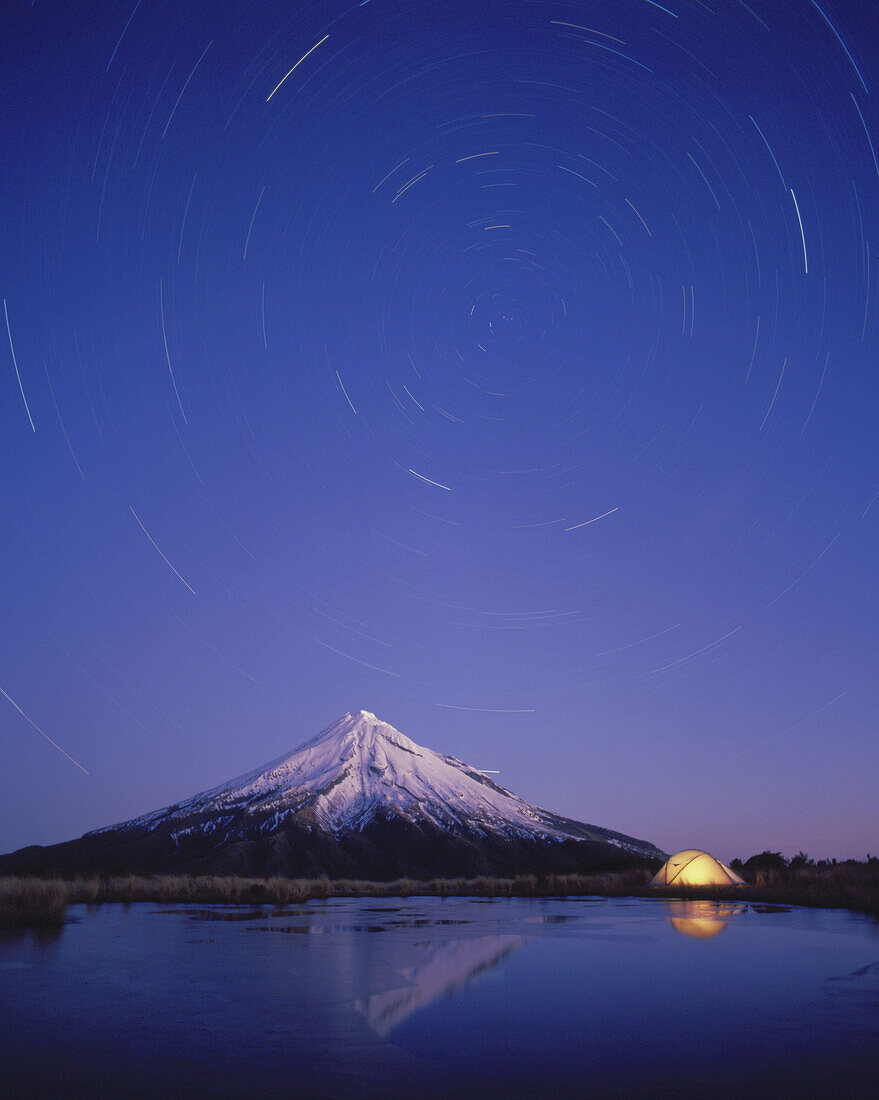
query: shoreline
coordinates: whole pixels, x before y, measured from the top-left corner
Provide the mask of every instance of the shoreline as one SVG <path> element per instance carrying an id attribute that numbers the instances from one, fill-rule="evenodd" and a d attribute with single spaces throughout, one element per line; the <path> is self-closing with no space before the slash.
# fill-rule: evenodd
<path id="1" fill-rule="evenodd" d="M 622 897 L 648 897 L 842 909 L 863 913 L 879 919 L 879 875 L 872 865 L 854 864 L 819 871 L 805 870 L 762 883 L 731 887 L 650 888 L 651 872 L 642 869 L 602 874 L 567 874 L 523 875 L 505 879 L 491 877 L 418 880 L 406 877 L 386 882 L 349 879 L 170 875 L 142 876 L 113 876 L 69 879 L 8 876 L 0 878 L 0 929 L 29 928 L 59 929 L 63 926 L 68 905 L 150 902 L 166 904 L 209 904 L 289 906 L 326 898 L 437 897 L 510 897 L 559 898 L 575 896 Z"/>

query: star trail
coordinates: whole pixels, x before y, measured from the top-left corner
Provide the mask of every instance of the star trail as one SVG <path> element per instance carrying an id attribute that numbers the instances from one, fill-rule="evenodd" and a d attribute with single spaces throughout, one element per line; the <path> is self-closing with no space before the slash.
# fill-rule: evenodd
<path id="1" fill-rule="evenodd" d="M 538 805 L 677 848 L 704 847 L 726 859 L 766 848 L 862 858 L 877 837 L 879 366 L 875 260 L 879 231 L 879 91 L 874 10 L 859 3 L 543 0 L 265 4 L 117 3 L 74 7 L 36 1 L 7 12 L 4 52 L 2 288 L 6 338 L 0 351 L 2 584 L 0 849 L 54 841 L 166 804 L 288 750 L 346 710 L 369 709 L 419 741 L 465 760 L 490 760 L 506 786 Z"/>

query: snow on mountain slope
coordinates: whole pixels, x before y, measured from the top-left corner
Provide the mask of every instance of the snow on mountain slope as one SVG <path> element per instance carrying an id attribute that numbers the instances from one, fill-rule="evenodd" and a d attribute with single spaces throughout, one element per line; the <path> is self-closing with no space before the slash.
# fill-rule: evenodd
<path id="1" fill-rule="evenodd" d="M 360 831 L 379 815 L 435 826 L 449 832 L 529 838 L 594 840 L 615 845 L 625 851 L 652 856 L 659 853 L 654 846 L 608 830 L 563 818 L 528 804 L 481 773 L 458 760 L 422 747 L 370 712 L 347 714 L 292 752 L 267 765 L 178 804 L 89 835 L 108 832 L 151 831 L 163 825 L 179 836 L 191 833 L 224 835 L 254 825 L 268 834 L 290 819 L 338 836 L 350 830 Z"/>

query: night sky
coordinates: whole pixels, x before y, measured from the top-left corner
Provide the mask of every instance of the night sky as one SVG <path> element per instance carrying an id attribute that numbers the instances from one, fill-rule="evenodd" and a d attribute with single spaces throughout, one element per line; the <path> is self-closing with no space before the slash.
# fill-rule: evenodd
<path id="1" fill-rule="evenodd" d="M 420 743 L 498 772 L 502 784 L 547 809 L 646 838 L 667 850 L 702 846 L 727 859 L 768 848 L 843 858 L 877 851 L 879 411 L 879 68 L 873 3 L 768 0 L 370 1 L 364 3 L 32 2 L 4 6 L 0 374 L 0 593 L 0 850 L 55 841 L 174 802 L 288 751 L 348 710 L 369 709 Z"/>

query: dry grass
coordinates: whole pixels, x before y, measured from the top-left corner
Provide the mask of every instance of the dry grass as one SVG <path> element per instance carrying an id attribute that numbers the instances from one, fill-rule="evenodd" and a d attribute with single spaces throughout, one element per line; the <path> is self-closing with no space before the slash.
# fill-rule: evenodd
<path id="1" fill-rule="evenodd" d="M 603 875 L 527 875 L 505 880 L 492 877 L 419 880 L 404 878 L 388 882 L 328 878 L 290 879 L 277 876 L 266 879 L 235 876 L 194 876 L 178 875 L 101 877 L 63 881 L 34 878 L 0 878 L 0 927 L 61 926 L 67 904 L 133 903 L 131 902 L 271 905 L 284 906 L 316 899 L 349 897 L 472 896 L 489 897 L 548 896 L 591 894 L 623 895 L 644 887 L 650 873 L 636 871 Z"/>
<path id="2" fill-rule="evenodd" d="M 30 878 L 5 878 L 0 881 L 0 928 L 58 928 L 63 924 L 69 899 L 69 884 L 58 880 L 45 880 Z"/>
<path id="3" fill-rule="evenodd" d="M 143 877 L 134 875 L 70 880 L 0 877 L 0 927 L 61 927 L 68 903 L 143 902 L 286 906 L 314 899 L 350 897 L 469 896 L 483 897 L 638 896 L 672 896 L 851 909 L 879 916 L 879 865 L 875 862 L 802 868 L 747 887 L 656 891 L 648 886 L 651 874 L 647 869 L 592 875 L 567 874 L 526 875 L 504 879 L 492 877 L 419 880 L 404 878 L 389 882 L 320 878 L 305 879 L 170 875 Z"/>

